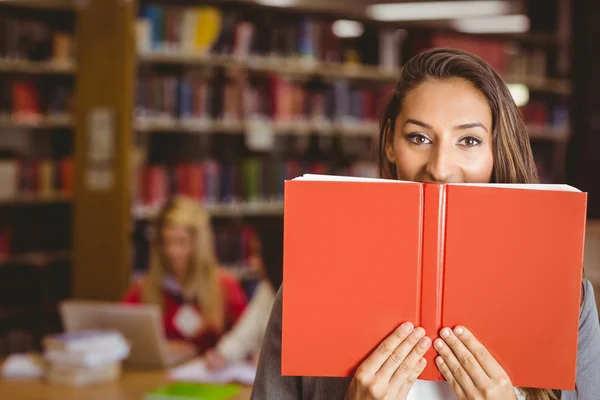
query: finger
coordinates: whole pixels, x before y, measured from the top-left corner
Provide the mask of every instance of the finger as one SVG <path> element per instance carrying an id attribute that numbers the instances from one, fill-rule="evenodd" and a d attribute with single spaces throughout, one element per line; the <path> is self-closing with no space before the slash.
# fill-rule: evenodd
<path id="1" fill-rule="evenodd" d="M 435 360 L 438 368 L 446 380 L 450 385 L 455 394 L 458 399 L 463 399 L 467 397 L 462 387 L 453 375 L 452 372 L 441 356 L 437 356 Z"/>
<path id="2" fill-rule="evenodd" d="M 424 354 L 423 349 L 426 351 L 431 345 L 431 341 L 428 337 L 425 341 L 425 329 L 418 327 L 402 342 L 397 346 L 384 363 L 377 373 L 378 378 L 380 377 L 388 382 L 397 371 L 404 372 L 404 380 Z M 414 349 L 418 350 L 410 357 L 408 357 Z"/>
<path id="3" fill-rule="evenodd" d="M 405 340 L 414 329 L 414 327 L 410 322 L 406 322 L 398 327 L 395 331 L 380 343 L 376 350 L 372 352 L 366 360 L 359 367 L 356 375 L 363 377 L 372 377 L 377 372 L 392 353 L 398 346 L 401 343 Z"/>
<path id="4" fill-rule="evenodd" d="M 418 378 L 425 368 L 427 363 L 425 358 L 421 358 L 409 376 L 402 384 L 399 391 L 397 398 L 405 399 L 407 397 L 409 392 Z"/>
<path id="5" fill-rule="evenodd" d="M 462 342 L 458 338 L 450 328 L 443 328 L 440 333 L 441 337 L 447 345 L 443 347 L 449 347 L 457 360 L 469 376 L 476 387 L 482 388 L 489 382 L 490 378 L 483 369 L 476 358 Z M 444 357 L 445 360 L 448 364 L 449 360 Z"/>
<path id="6" fill-rule="evenodd" d="M 473 394 L 478 393 L 470 376 L 458 360 L 450 347 L 441 339 L 435 339 L 434 346 L 437 351 L 450 372 L 452 377 L 456 382 L 461 387 L 465 394 L 471 398 Z"/>
<path id="7" fill-rule="evenodd" d="M 501 366 L 489 352 L 476 338 L 468 329 L 462 326 L 458 326 L 453 330 L 456 336 L 473 355 L 487 375 L 491 378 L 494 378 L 506 375 L 505 371 Z"/>

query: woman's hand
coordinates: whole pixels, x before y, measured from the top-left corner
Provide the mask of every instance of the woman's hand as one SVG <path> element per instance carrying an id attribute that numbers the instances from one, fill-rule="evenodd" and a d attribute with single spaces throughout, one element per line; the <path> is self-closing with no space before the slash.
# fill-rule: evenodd
<path id="1" fill-rule="evenodd" d="M 208 350 L 205 355 L 204 358 L 207 368 L 212 371 L 216 371 L 221 370 L 227 366 L 227 361 L 218 351 L 212 350 Z"/>
<path id="2" fill-rule="evenodd" d="M 505 371 L 481 343 L 466 328 L 458 326 L 453 330 L 446 328 L 442 329 L 440 333 L 441 339 L 436 339 L 433 344 L 440 356 L 436 357 L 436 362 L 441 372 L 450 385 L 459 400 L 516 400 L 517 397 L 510 379 Z"/>
<path id="3" fill-rule="evenodd" d="M 414 329 L 413 325 L 407 322 L 403 324 L 384 340 L 374 352 L 359 366 L 346 394 L 345 400 L 404 400 L 418 377 L 425 368 L 426 362 L 423 357 L 431 345 L 431 339 L 425 336 L 425 331 L 421 328 Z"/>

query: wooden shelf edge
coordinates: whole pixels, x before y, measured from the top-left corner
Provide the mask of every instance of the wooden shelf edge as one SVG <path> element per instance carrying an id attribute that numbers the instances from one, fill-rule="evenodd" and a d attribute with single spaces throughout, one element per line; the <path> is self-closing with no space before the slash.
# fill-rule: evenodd
<path id="1" fill-rule="evenodd" d="M 236 121 L 216 121 L 212 120 L 192 121 L 184 121 L 168 118 L 136 118 L 135 130 L 142 133 L 164 132 L 169 133 L 210 134 L 238 134 L 247 131 L 253 122 L 248 120 Z M 333 135 L 375 137 L 377 134 L 378 126 L 377 122 L 352 123 L 319 122 L 294 121 L 284 122 L 272 122 L 268 121 L 263 123 L 269 124 L 276 134 L 285 135 L 303 135 L 313 133 L 317 133 L 321 135 Z M 542 140 L 560 142 L 566 142 L 570 137 L 570 131 L 565 128 L 557 128 L 547 125 L 528 125 L 527 129 L 531 140 Z"/>
<path id="2" fill-rule="evenodd" d="M 41 251 L 12 254 L 5 256 L 0 256 L 0 267 L 5 264 L 10 263 L 29 263 L 37 265 L 43 265 L 54 261 L 69 260 L 71 257 L 71 252 L 67 250 L 62 251 Z"/>
<path id="3" fill-rule="evenodd" d="M 72 201 L 72 197 L 66 195 L 56 194 L 54 195 L 20 195 L 14 198 L 0 198 L 0 206 L 15 205 L 31 205 L 40 204 L 63 203 L 69 203 Z"/>
<path id="4" fill-rule="evenodd" d="M 74 124 L 74 120 L 72 116 L 66 115 L 57 115 L 55 116 L 43 116 L 29 117 L 7 116 L 0 116 L 0 127 L 5 128 L 28 129 L 43 129 L 66 128 L 73 128 Z"/>
<path id="5" fill-rule="evenodd" d="M 200 54 L 167 51 L 149 51 L 138 53 L 138 63 L 143 64 L 157 64 L 194 65 L 207 67 L 238 68 L 261 72 L 276 72 L 284 74 L 300 76 L 316 75 L 328 78 L 339 78 L 388 81 L 394 84 L 399 77 L 400 69 L 391 70 L 372 65 L 333 63 L 324 63 L 312 60 L 305 60 L 301 58 L 272 58 L 255 56 L 246 58 L 226 55 Z M 531 76 L 506 75 L 502 77 L 506 83 L 521 83 L 527 85 L 531 90 L 544 91 L 566 95 L 571 94 L 572 86 L 570 80 Z"/>
<path id="6" fill-rule="evenodd" d="M 283 215 L 283 201 L 262 201 L 264 202 L 245 203 L 228 203 L 208 204 L 205 206 L 207 210 L 212 217 L 237 217 L 260 216 L 279 216 Z M 158 207 L 139 205 L 135 205 L 132 209 L 132 215 L 136 220 L 151 219 L 158 213 Z"/>
<path id="7" fill-rule="evenodd" d="M 257 56 L 245 57 L 199 53 L 190 53 L 166 51 L 152 51 L 138 53 L 138 63 L 143 64 L 156 64 L 195 65 L 200 66 L 229 68 L 233 69 L 239 68 L 257 72 L 274 72 L 291 75 L 300 76 L 318 75 L 329 78 L 340 78 L 388 81 L 392 83 L 397 80 L 399 70 L 388 70 L 378 66 L 346 63 L 325 63 L 311 59 L 298 57 L 293 58 L 273 57 L 261 57 Z"/>
<path id="8" fill-rule="evenodd" d="M 73 74 L 76 70 L 76 66 L 74 62 L 70 61 L 61 62 L 59 61 L 41 61 L 19 60 L 13 60 L 0 58 L 0 72 L 26 73 L 29 74 Z"/>
<path id="9" fill-rule="evenodd" d="M 4 5 L 18 7 L 37 9 L 54 10 L 64 10 L 66 11 L 75 10 L 75 2 L 71 0 L 1 0 L 0 5 Z"/>
<path id="10" fill-rule="evenodd" d="M 198 134 L 237 134 L 242 133 L 250 129 L 255 122 L 248 120 L 217 121 L 213 120 L 207 120 L 195 122 L 191 121 L 187 122 L 175 119 L 155 119 L 137 118 L 135 126 L 136 131 L 144 133 L 162 132 Z M 377 132 L 377 122 L 355 122 L 337 123 L 322 121 L 311 122 L 301 121 L 263 121 L 258 124 L 267 124 L 273 130 L 275 134 L 284 135 L 304 135 L 314 132 L 324 135 L 331 135 L 340 134 L 346 136 L 374 136 Z"/>
<path id="11" fill-rule="evenodd" d="M 565 143 L 570 139 L 571 133 L 568 128 L 556 128 L 551 126 L 545 125 L 528 125 L 527 128 L 528 134 L 531 140 L 554 141 L 552 142 Z"/>

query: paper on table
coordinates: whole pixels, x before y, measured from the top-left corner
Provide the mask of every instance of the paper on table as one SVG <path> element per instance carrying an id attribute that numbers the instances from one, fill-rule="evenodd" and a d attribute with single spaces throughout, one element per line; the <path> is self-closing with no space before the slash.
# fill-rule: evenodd
<path id="1" fill-rule="evenodd" d="M 169 371 L 169 378 L 175 380 L 192 382 L 215 383 L 225 384 L 224 383 L 236 382 L 249 385 L 253 384 L 256 374 L 256 367 L 247 363 L 232 363 L 223 370 L 214 372 L 209 370 L 206 366 L 203 358 L 197 358 L 182 365 L 174 368 Z"/>

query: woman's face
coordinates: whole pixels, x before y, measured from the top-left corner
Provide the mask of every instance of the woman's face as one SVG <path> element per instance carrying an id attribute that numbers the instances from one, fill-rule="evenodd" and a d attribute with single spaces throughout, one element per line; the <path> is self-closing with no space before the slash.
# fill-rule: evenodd
<path id="1" fill-rule="evenodd" d="M 427 80 L 410 91 L 405 98 L 402 109 L 395 122 L 395 131 L 386 144 L 386 155 L 389 161 L 395 164 L 399 180 L 439 183 L 490 183 L 493 166 L 492 137 L 492 114 L 485 97 L 481 92 L 462 79 Z"/>
<path id="2" fill-rule="evenodd" d="M 165 225 L 161 231 L 161 251 L 168 264 L 171 273 L 178 277 L 185 277 L 194 246 L 193 245 L 193 235 L 187 227 L 176 225 Z"/>

